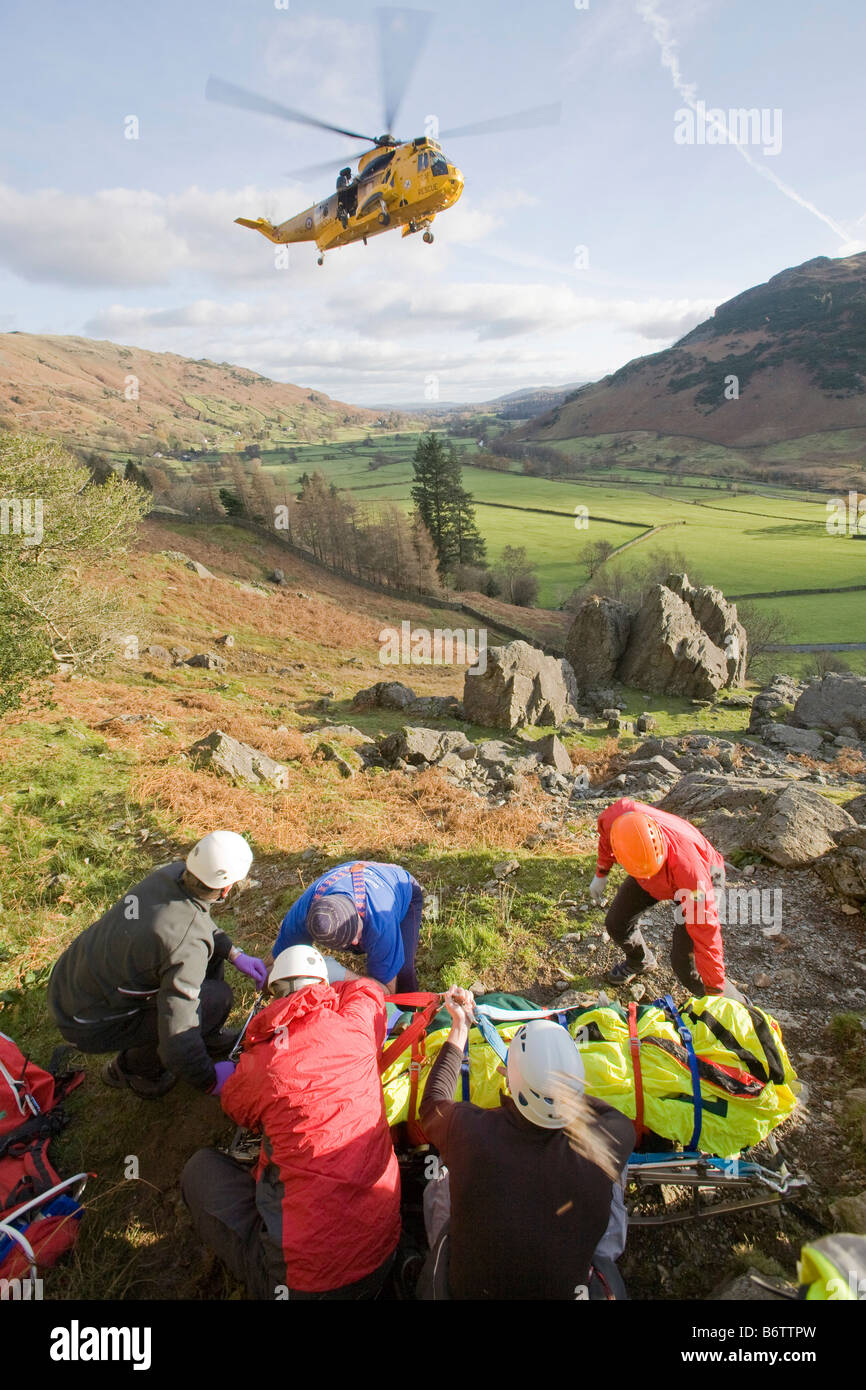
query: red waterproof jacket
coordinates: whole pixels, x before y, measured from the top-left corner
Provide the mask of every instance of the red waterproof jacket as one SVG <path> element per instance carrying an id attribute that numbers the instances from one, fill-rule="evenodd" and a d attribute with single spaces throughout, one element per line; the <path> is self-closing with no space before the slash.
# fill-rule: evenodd
<path id="1" fill-rule="evenodd" d="M 667 858 L 659 872 L 648 879 L 638 879 L 639 885 L 658 901 L 676 900 L 684 907 L 686 928 L 694 944 L 695 968 L 709 990 L 721 992 L 725 984 L 725 972 L 720 924 L 712 880 L 713 873 L 724 872 L 724 858 L 696 827 L 687 821 L 653 806 L 624 797 L 604 810 L 598 819 L 599 844 L 596 873 L 603 878 L 615 862 L 610 843 L 610 832 L 613 821 L 626 812 L 642 812 L 651 817 L 659 827 L 667 848 Z M 682 901 L 683 893 L 699 895 L 692 903 Z"/>
<path id="2" fill-rule="evenodd" d="M 377 1059 L 386 1034 L 386 1010 L 381 990 L 367 980 L 312 985 L 294 995 L 272 1001 L 250 1024 L 237 1068 L 221 1093 L 222 1107 L 235 1123 L 264 1133 L 257 1173 L 256 1202 L 271 1241 L 284 1251 L 287 1288 L 305 1292 L 326 1292 L 360 1280 L 378 1268 L 396 1248 L 401 1231 L 399 1170 L 386 1117 Z"/>

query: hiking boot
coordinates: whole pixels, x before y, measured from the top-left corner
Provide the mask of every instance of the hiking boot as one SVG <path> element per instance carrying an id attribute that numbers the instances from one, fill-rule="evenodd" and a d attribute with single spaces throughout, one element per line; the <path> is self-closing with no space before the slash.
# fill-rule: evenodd
<path id="1" fill-rule="evenodd" d="M 209 1056 L 213 1059 L 222 1060 L 227 1058 L 235 1046 L 242 1030 L 229 1028 L 220 1030 L 207 1036 L 204 1040 Z"/>
<path id="2" fill-rule="evenodd" d="M 117 1089 L 127 1088 L 141 1098 L 156 1099 L 166 1094 L 176 1083 L 177 1077 L 169 1071 L 163 1071 L 160 1077 L 153 1079 L 125 1072 L 121 1060 L 122 1054 L 118 1054 L 112 1061 L 106 1064 L 102 1071 L 101 1076 L 104 1083 Z"/>
<path id="3" fill-rule="evenodd" d="M 612 968 L 606 975 L 606 980 L 615 985 L 626 985 L 639 976 L 650 972 L 656 968 L 658 963 L 656 957 L 649 952 L 643 963 L 639 965 L 633 965 L 624 959 Z"/>

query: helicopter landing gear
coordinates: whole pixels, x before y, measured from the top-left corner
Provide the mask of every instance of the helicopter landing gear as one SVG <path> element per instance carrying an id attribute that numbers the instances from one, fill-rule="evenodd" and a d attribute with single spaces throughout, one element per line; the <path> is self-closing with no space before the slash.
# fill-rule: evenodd
<path id="1" fill-rule="evenodd" d="M 324 263 L 324 254 L 320 253 L 317 259 L 317 265 L 321 267 Z"/>
<path id="2" fill-rule="evenodd" d="M 435 238 L 433 233 L 428 230 L 423 235 L 423 240 L 427 245 L 433 244 Z"/>
<path id="3" fill-rule="evenodd" d="M 391 222 L 390 215 L 385 211 L 378 213 L 378 221 L 381 226 L 389 226 Z"/>

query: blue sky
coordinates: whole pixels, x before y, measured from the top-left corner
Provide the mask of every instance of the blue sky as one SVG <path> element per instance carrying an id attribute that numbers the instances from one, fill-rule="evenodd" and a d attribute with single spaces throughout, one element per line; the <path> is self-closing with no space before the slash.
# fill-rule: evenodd
<path id="1" fill-rule="evenodd" d="M 443 400 L 482 399 L 524 386 L 595 379 L 631 358 L 664 348 L 728 297 L 804 259 L 866 249 L 866 175 L 862 151 L 866 90 L 862 79 L 866 12 L 861 0 L 725 0 L 591 0 L 580 10 L 572 0 L 432 0 L 432 31 L 407 92 L 396 133 L 411 138 L 434 113 L 446 127 L 562 99 L 562 123 L 548 130 L 456 140 L 446 147 L 467 179 L 462 201 L 437 220 L 435 246 L 392 233 L 333 254 L 317 269 L 314 246 L 292 247 L 287 269 L 276 269 L 271 244 L 232 223 L 237 214 L 283 220 L 333 188 L 330 174 L 300 183 L 287 172 L 333 154 L 335 174 L 352 141 L 206 103 L 203 90 L 210 72 L 341 124 L 378 134 L 381 123 L 374 8 L 332 0 L 188 0 L 131 5 L 5 0 L 0 19 L 5 76 L 0 101 L 0 329 L 90 336 L 243 365 L 359 403 L 419 401 L 433 377 Z M 676 111 L 763 108 L 782 138 L 778 154 L 759 144 L 676 143 Z M 139 139 L 124 138 L 124 119 L 138 117 Z"/>

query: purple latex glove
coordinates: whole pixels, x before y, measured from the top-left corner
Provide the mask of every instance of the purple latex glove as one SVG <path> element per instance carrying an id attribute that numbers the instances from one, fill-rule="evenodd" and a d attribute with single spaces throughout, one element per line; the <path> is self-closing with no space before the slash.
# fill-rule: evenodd
<path id="1" fill-rule="evenodd" d="M 266 965 L 261 959 L 253 957 L 241 951 L 232 962 L 236 969 L 253 980 L 260 991 L 267 984 L 268 972 Z"/>
<path id="2" fill-rule="evenodd" d="M 228 1061 L 215 1062 L 216 1081 L 209 1093 L 215 1096 L 219 1096 L 225 1083 L 234 1072 L 236 1068 L 236 1063 Z"/>

